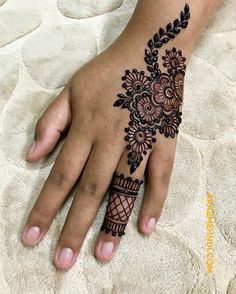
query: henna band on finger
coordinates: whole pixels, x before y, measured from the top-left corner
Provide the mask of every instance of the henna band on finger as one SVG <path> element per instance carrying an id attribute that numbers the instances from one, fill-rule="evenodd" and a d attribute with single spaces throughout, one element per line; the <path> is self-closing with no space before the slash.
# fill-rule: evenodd
<path id="1" fill-rule="evenodd" d="M 110 233 L 114 236 L 120 236 L 125 235 L 124 231 L 127 224 L 133 208 L 134 207 L 134 203 L 138 194 L 140 187 L 144 180 L 135 179 L 135 180 L 130 177 L 126 177 L 122 174 L 115 172 L 113 175 L 112 181 L 110 187 L 110 193 L 108 202 L 106 210 L 106 214 L 102 225 L 101 230 L 108 234 Z"/>

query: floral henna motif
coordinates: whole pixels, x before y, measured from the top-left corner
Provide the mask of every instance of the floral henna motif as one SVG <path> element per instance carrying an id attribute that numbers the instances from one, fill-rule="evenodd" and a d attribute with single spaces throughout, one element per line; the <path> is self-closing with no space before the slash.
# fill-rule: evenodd
<path id="1" fill-rule="evenodd" d="M 114 236 L 120 236 L 126 235 L 124 231 L 127 224 L 130 216 L 137 196 L 141 185 L 143 182 L 142 180 L 136 179 L 135 180 L 130 177 L 124 177 L 124 174 L 114 173 L 110 188 L 110 193 L 109 200 L 107 205 L 106 214 L 102 225 L 101 230 L 108 234 L 109 232 Z"/>
<path id="2" fill-rule="evenodd" d="M 167 67 L 167 71 L 170 73 L 172 73 L 174 71 L 180 70 L 184 70 L 186 69 L 186 65 L 184 63 L 186 60 L 186 58 L 182 56 L 182 54 L 181 50 L 177 51 L 176 48 L 173 48 L 172 51 L 168 50 L 166 50 L 167 55 L 162 57 L 162 58 L 164 61 L 163 66 Z"/>
<path id="3" fill-rule="evenodd" d="M 148 43 L 148 49 L 145 50 L 145 60 L 150 76 L 146 75 L 144 71 L 138 71 L 137 69 L 127 70 L 122 78 L 123 82 L 122 87 L 126 90 L 125 94 L 118 94 L 118 99 L 115 101 L 114 106 L 128 109 L 130 113 L 130 118 L 129 127 L 125 128 L 128 153 L 128 165 L 130 165 L 130 172 L 131 174 L 136 170 L 143 160 L 143 156 L 147 154 L 148 149 L 151 149 L 153 144 L 156 140 L 155 136 L 158 131 L 166 137 L 174 138 L 178 131 L 179 126 L 181 122 L 181 114 L 180 109 L 183 99 L 184 81 L 186 66 L 185 64 L 186 58 L 182 56 L 182 51 L 175 48 L 165 50 L 165 56 L 162 57 L 164 69 L 165 67 L 167 72 L 160 72 L 158 61 L 158 49 L 175 37 L 180 33 L 181 29 L 187 27 L 190 16 L 190 9 L 188 4 L 186 4 L 183 11 L 181 11 L 180 18 L 175 20 L 167 25 L 165 29 L 161 28 Z"/>

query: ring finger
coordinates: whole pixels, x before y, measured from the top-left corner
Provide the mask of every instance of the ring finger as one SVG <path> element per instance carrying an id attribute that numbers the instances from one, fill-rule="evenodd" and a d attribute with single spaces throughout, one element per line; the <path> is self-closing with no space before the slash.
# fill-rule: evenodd
<path id="1" fill-rule="evenodd" d="M 128 151 L 125 151 L 122 156 L 117 167 L 112 180 L 110 188 L 110 193 L 105 216 L 101 229 L 97 239 L 95 250 L 95 255 L 100 261 L 105 262 L 111 260 L 115 253 L 121 240 L 121 236 L 125 234 L 124 230 L 127 224 L 133 208 L 140 187 L 143 181 L 142 180 L 149 154 L 145 155 L 140 165 L 131 176 L 130 167 L 127 163 Z"/>

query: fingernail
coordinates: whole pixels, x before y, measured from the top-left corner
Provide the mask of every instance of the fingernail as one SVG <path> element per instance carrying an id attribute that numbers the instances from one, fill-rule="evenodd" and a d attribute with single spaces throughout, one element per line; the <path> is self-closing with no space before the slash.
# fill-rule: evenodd
<path id="1" fill-rule="evenodd" d="M 24 240 L 27 244 L 32 245 L 36 242 L 40 234 L 40 228 L 36 226 L 31 227 L 28 231 L 27 231 L 23 237 Z"/>
<path id="2" fill-rule="evenodd" d="M 153 218 L 149 219 L 150 220 L 146 223 L 146 227 L 149 232 L 152 232 L 154 230 L 156 223 L 156 219 L 154 218 Z"/>
<path id="3" fill-rule="evenodd" d="M 100 250 L 102 255 L 105 257 L 109 257 L 113 251 L 114 247 L 114 246 L 113 242 L 103 242 Z"/>
<path id="4" fill-rule="evenodd" d="M 70 266 L 73 256 L 73 252 L 71 248 L 63 248 L 59 254 L 58 260 L 60 264 L 61 267 L 66 267 Z"/>
<path id="5" fill-rule="evenodd" d="M 36 141 L 34 140 L 29 150 L 28 154 L 32 153 L 32 151 L 33 153 L 36 147 Z"/>

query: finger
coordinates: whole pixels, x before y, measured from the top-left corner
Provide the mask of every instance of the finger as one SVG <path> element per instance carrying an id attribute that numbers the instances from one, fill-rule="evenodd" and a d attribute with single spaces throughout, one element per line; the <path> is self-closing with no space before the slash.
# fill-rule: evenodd
<path id="1" fill-rule="evenodd" d="M 106 262 L 112 259 L 116 251 L 121 240 L 121 236 L 125 234 L 124 230 L 127 224 L 133 208 L 140 187 L 142 183 L 142 179 L 147 161 L 148 157 L 148 153 L 144 158 L 140 165 L 131 176 L 130 173 L 130 167 L 127 163 L 128 153 L 129 152 L 125 151 L 122 156 L 113 177 L 110 188 L 110 192 L 106 210 L 106 214 L 103 221 L 100 232 L 97 239 L 95 251 L 95 255 L 101 262 Z"/>
<path id="2" fill-rule="evenodd" d="M 67 129 L 71 122 L 71 114 L 69 98 L 69 91 L 68 87 L 65 87 L 58 97 L 54 100 L 50 106 L 49 106 L 41 117 L 36 124 L 35 137 L 30 149 L 27 154 L 26 159 L 29 161 L 36 161 L 38 160 L 52 151 L 60 137 L 61 133 Z"/>
<path id="3" fill-rule="evenodd" d="M 146 172 L 145 193 L 143 199 L 142 205 L 140 211 L 138 221 L 138 227 L 141 232 L 146 235 L 150 235 L 155 228 L 156 223 L 159 218 L 165 201 L 167 196 L 169 183 L 173 167 L 176 145 L 177 139 L 168 139 L 163 136 L 159 136 L 157 143 L 154 149 L 149 158 L 147 165 Z"/>
<path id="4" fill-rule="evenodd" d="M 72 126 L 59 154 L 52 169 L 28 218 L 23 232 L 22 241 L 27 245 L 31 246 L 37 244 L 43 237 L 47 231 L 57 212 L 63 203 L 66 197 L 76 182 L 83 169 L 91 149 L 92 143 L 87 140 L 87 135 L 82 133 L 77 133 L 72 124 Z"/>
<path id="5" fill-rule="evenodd" d="M 96 142 L 89 157 L 87 164 L 79 183 L 76 194 L 66 220 L 65 224 L 61 233 L 55 253 L 54 260 L 55 266 L 61 269 L 67 270 L 72 267 L 78 255 L 84 239 L 98 210 L 102 199 L 108 187 L 111 180 L 112 174 L 116 167 L 123 149 L 122 145 L 119 143 L 113 144 L 115 143 L 110 144 L 109 142 L 103 143 Z"/>

